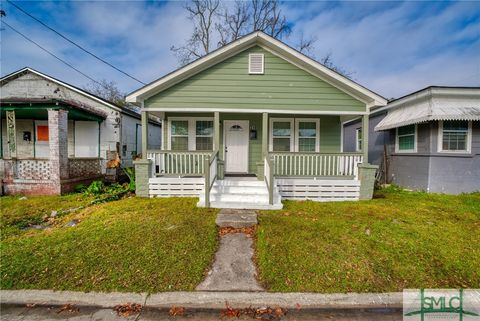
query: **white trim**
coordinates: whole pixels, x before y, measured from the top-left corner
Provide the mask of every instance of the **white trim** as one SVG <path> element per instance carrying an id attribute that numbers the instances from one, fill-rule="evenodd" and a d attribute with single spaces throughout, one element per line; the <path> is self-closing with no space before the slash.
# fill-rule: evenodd
<path id="1" fill-rule="evenodd" d="M 295 145 L 294 150 L 295 152 L 299 152 L 299 138 L 300 140 L 299 131 L 299 122 L 311 122 L 315 123 L 316 127 L 315 146 L 315 152 L 320 152 L 320 119 L 318 118 L 295 118 L 295 131 L 294 129 Z"/>
<path id="2" fill-rule="evenodd" d="M 248 120 L 236 120 L 226 119 L 228 120 L 223 120 L 223 147 L 224 145 L 223 152 L 223 159 L 225 162 L 224 167 L 225 165 L 225 173 L 232 174 L 244 173 L 248 173 L 249 171 L 249 160 L 250 136 L 250 121 Z M 247 126 L 246 131 L 248 132 L 247 139 L 247 155 L 246 160 L 247 158 L 246 167 L 246 171 L 244 172 L 227 172 L 226 158 L 225 147 L 227 142 L 226 139 L 226 130 L 227 126 L 224 124 L 229 122 L 246 122 Z"/>
<path id="3" fill-rule="evenodd" d="M 61 81 L 42 73 L 28 67 L 27 67 L 11 74 L 7 75 L 0 79 L 1 82 L 20 73 L 27 71 L 49 80 L 60 85 L 65 87 L 82 95 L 94 100 L 119 112 L 124 112 L 121 108 L 115 105 L 109 103 L 92 95 L 85 91 L 81 90 Z M 132 113 L 136 113 L 133 110 Z"/>
<path id="4" fill-rule="evenodd" d="M 167 146 L 168 150 L 171 150 L 171 137 L 172 139 L 171 130 L 171 121 L 188 121 L 188 151 L 196 151 L 196 121 L 214 121 L 214 117 L 168 117 L 167 124 Z M 214 132 L 212 138 L 212 140 L 214 136 Z M 206 137 L 205 135 L 200 137 Z"/>
<path id="5" fill-rule="evenodd" d="M 251 74 L 264 74 L 264 54 L 262 53 L 251 53 L 249 54 L 248 65 L 248 73 Z M 253 56 L 261 57 L 261 71 L 252 71 L 252 66 L 251 61 Z"/>
<path id="6" fill-rule="evenodd" d="M 398 153 L 416 153 L 417 151 L 417 141 L 418 135 L 417 124 L 415 124 L 414 127 L 414 147 L 413 149 L 405 150 L 400 150 L 399 147 L 399 142 L 398 127 L 396 128 L 395 137 L 395 152 Z M 406 126 L 410 126 L 412 125 L 408 125 Z"/>
<path id="7" fill-rule="evenodd" d="M 362 146 L 363 144 L 363 133 L 362 128 L 356 128 L 355 131 L 355 151 L 358 152 L 362 152 L 362 148 L 359 147 L 359 132 L 362 131 L 362 138 L 360 139 L 361 141 Z"/>
<path id="8" fill-rule="evenodd" d="M 340 129 L 340 140 L 341 138 L 340 147 L 340 152 L 344 153 L 344 128 L 343 124 L 341 124 Z"/>
<path id="9" fill-rule="evenodd" d="M 443 150 L 443 120 L 438 121 L 438 133 L 437 138 L 438 136 L 437 147 L 437 152 L 442 153 L 463 154 L 469 154 L 471 153 L 472 141 L 472 121 L 468 121 L 467 137 L 466 144 L 466 150 Z"/>
<path id="10" fill-rule="evenodd" d="M 290 137 L 290 152 L 294 151 L 295 146 L 294 129 L 294 118 L 270 118 L 269 123 L 269 151 L 272 152 L 273 150 L 273 123 L 276 122 L 290 122 L 290 128 L 291 132 Z"/>
<path id="11" fill-rule="evenodd" d="M 424 99 L 430 99 L 433 97 L 445 96 L 452 99 L 459 96 L 462 97 L 469 97 L 480 98 L 480 87 L 462 88 L 461 87 L 457 88 L 428 87 L 420 91 L 408 94 L 392 101 L 385 106 L 380 107 L 370 112 L 372 116 L 381 112 L 402 107 L 409 105 L 412 105 Z"/>
<path id="12" fill-rule="evenodd" d="M 182 80 L 208 68 L 213 65 L 228 58 L 249 47 L 256 45 L 263 45 L 275 51 L 276 55 L 280 55 L 286 59 L 297 59 L 303 68 L 316 73 L 316 76 L 323 80 L 328 79 L 330 83 L 339 89 L 350 94 L 364 97 L 360 100 L 370 105 L 385 105 L 388 100 L 349 79 L 339 74 L 319 63 L 260 31 L 256 31 L 233 42 L 195 61 L 194 62 L 131 93 L 126 98 L 126 102 L 136 102 L 152 96 L 162 90 L 169 87 Z"/>
<path id="13" fill-rule="evenodd" d="M 200 113 L 211 112 L 234 113 L 258 113 L 281 114 L 290 114 L 313 115 L 365 115 L 370 113 L 364 111 L 327 111 L 305 110 L 299 110 L 291 109 L 287 110 L 271 109 L 243 109 L 221 108 L 199 107 L 192 108 L 186 107 L 147 107 L 144 111 L 151 112 L 181 112 Z"/>

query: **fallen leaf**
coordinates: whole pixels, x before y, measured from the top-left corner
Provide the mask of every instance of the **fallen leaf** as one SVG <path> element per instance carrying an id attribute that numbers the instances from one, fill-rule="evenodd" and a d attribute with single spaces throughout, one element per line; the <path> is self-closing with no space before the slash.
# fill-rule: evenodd
<path id="1" fill-rule="evenodd" d="M 185 312 L 185 308 L 183 307 L 181 307 L 173 306 L 169 311 L 170 316 L 183 316 Z"/>

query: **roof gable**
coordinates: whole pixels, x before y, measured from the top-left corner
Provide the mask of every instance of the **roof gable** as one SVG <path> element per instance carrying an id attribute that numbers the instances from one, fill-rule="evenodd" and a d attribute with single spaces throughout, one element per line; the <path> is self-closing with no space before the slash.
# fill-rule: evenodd
<path id="1" fill-rule="evenodd" d="M 170 87 L 150 97 L 144 101 L 144 108 L 192 108 L 231 110 L 267 110 L 271 112 L 277 112 L 295 109 L 299 111 L 326 112 L 348 111 L 353 112 L 365 112 L 365 104 L 344 92 L 298 67 L 260 46 L 253 46 L 237 54 Z M 249 57 L 253 54 L 264 56 L 264 72 L 260 74 L 249 74 Z"/>
<path id="2" fill-rule="evenodd" d="M 126 98 L 128 102 L 142 102 L 146 99 L 168 88 L 245 50 L 256 45 L 260 46 L 265 49 L 293 64 L 320 79 L 363 102 L 369 107 L 374 106 L 382 106 L 387 103 L 386 99 L 351 80 L 341 75 L 297 51 L 283 43 L 263 33 L 258 31 L 245 36 L 225 46 L 220 48 L 197 60 L 129 94 Z"/>
<path id="3" fill-rule="evenodd" d="M 30 74 L 56 84 L 74 92 L 80 95 L 92 100 L 116 111 L 128 114 L 137 118 L 139 118 L 139 114 L 131 110 L 126 109 L 123 107 L 115 104 L 105 99 L 90 93 L 84 90 L 50 76 L 29 67 L 26 67 L 5 76 L 0 79 L 0 87 L 7 83 L 24 76 Z"/>

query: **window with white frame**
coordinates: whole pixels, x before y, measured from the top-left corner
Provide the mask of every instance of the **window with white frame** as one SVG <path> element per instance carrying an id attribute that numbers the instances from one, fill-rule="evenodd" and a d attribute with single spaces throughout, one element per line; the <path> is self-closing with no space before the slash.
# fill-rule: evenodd
<path id="1" fill-rule="evenodd" d="M 200 120 L 196 121 L 196 133 L 195 131 L 196 137 L 196 150 L 212 150 L 213 148 L 213 121 L 203 120 Z"/>
<path id="2" fill-rule="evenodd" d="M 176 150 L 185 151 L 189 149 L 189 135 L 188 137 L 189 129 L 189 124 L 188 120 L 172 120 L 170 124 L 171 132 L 171 150 Z"/>
<path id="3" fill-rule="evenodd" d="M 467 121 L 455 120 L 451 120 L 447 121 L 442 121 L 438 123 L 440 128 L 439 132 L 440 136 L 439 141 L 439 151 L 454 152 L 470 152 L 471 132 L 471 122 Z"/>
<path id="4" fill-rule="evenodd" d="M 362 150 L 362 130 L 361 128 L 357 128 L 356 131 L 356 148 L 355 148 L 357 152 L 361 152 Z"/>
<path id="5" fill-rule="evenodd" d="M 187 117 L 173 117 L 169 119 L 170 128 L 169 149 L 182 151 L 193 150 L 213 150 L 213 119 L 206 117 L 189 118 Z"/>
<path id="6" fill-rule="evenodd" d="M 295 119 L 295 136 L 296 138 L 295 151 L 302 152 L 319 152 L 319 119 Z"/>
<path id="7" fill-rule="evenodd" d="M 319 119 L 312 118 L 308 119 L 299 118 L 295 119 L 291 118 L 270 118 L 270 151 L 277 152 L 291 152 L 295 151 L 300 152 L 319 152 Z"/>
<path id="8" fill-rule="evenodd" d="M 272 143 L 271 141 L 272 151 L 278 152 L 291 151 L 293 144 L 293 121 L 289 119 L 283 120 L 272 120 L 271 130 L 271 134 Z"/>
<path id="9" fill-rule="evenodd" d="M 407 126 L 400 127 L 396 129 L 396 152 L 416 152 L 416 125 L 409 125 Z"/>

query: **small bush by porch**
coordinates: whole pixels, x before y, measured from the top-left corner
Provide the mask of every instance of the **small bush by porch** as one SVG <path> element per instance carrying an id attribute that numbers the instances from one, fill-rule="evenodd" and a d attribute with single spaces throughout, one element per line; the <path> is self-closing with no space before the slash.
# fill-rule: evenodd
<path id="1" fill-rule="evenodd" d="M 259 216 L 259 226 L 257 234 L 257 256 L 261 280 L 270 291 L 291 292 L 377 292 L 400 291 L 404 288 L 460 288 L 477 287 L 480 282 L 480 266 L 477 261 L 480 256 L 480 193 L 455 196 L 409 192 L 391 188 L 378 193 L 376 199 L 370 201 L 333 203 L 299 202 L 286 201 L 282 211 L 262 212 Z"/>

